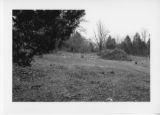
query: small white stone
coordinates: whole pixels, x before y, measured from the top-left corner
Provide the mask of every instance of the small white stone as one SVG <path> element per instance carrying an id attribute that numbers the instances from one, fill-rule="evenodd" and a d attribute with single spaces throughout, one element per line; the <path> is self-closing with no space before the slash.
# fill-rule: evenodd
<path id="1" fill-rule="evenodd" d="M 112 102 L 113 101 L 112 98 L 111 99 L 110 97 L 105 100 L 108 101 Z"/>

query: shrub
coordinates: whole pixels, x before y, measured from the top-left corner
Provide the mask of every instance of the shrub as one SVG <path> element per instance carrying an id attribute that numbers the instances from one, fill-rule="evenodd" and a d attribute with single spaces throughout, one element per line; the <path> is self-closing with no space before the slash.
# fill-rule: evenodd
<path id="1" fill-rule="evenodd" d="M 130 60 L 129 57 L 128 57 L 126 52 L 120 49 L 115 49 L 111 50 L 107 49 L 108 50 L 104 50 L 97 54 L 100 56 L 104 59 L 113 60 L 125 60 L 129 61 Z"/>

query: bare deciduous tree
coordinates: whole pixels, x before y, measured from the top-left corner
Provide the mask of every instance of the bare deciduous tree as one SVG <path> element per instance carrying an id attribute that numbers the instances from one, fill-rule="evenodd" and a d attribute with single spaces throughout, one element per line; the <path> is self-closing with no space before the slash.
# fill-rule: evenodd
<path id="1" fill-rule="evenodd" d="M 148 33 L 146 29 L 144 29 L 141 31 L 141 35 L 144 42 L 146 43 L 147 33 Z"/>
<path id="2" fill-rule="evenodd" d="M 97 32 L 98 33 L 94 32 L 95 41 L 98 47 L 99 51 L 101 51 L 102 50 L 105 43 L 105 41 L 107 37 L 108 33 L 109 35 L 109 30 L 107 30 L 104 26 L 100 20 L 97 24 Z"/>

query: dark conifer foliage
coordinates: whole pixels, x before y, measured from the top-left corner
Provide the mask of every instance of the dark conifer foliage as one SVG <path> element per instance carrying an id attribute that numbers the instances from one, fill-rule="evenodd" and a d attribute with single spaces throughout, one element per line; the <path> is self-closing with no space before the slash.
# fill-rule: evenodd
<path id="1" fill-rule="evenodd" d="M 133 36 L 133 41 L 131 41 L 131 38 L 127 35 L 123 41 L 119 44 L 116 45 L 120 47 L 119 48 L 123 49 L 127 54 L 135 55 L 140 56 L 148 56 L 150 55 L 149 51 L 150 53 L 150 38 L 149 36 L 148 42 L 145 42 L 144 38 L 143 40 L 142 38 L 138 32 Z"/>
<path id="2" fill-rule="evenodd" d="M 116 45 L 115 39 L 110 36 L 109 36 L 106 42 L 106 48 L 109 49 L 113 49 L 117 46 Z"/>
<path id="3" fill-rule="evenodd" d="M 51 51 L 56 50 L 61 47 L 63 41 L 68 39 L 73 32 L 78 26 L 80 22 L 82 17 L 86 14 L 84 10 L 13 10 L 12 14 L 13 26 L 13 62 L 17 63 L 20 65 L 26 66 L 30 65 L 33 56 L 37 54 L 49 53 Z"/>
<path id="4" fill-rule="evenodd" d="M 147 55 L 150 56 L 150 37 L 149 40 L 147 42 Z"/>
<path id="5" fill-rule="evenodd" d="M 131 54 L 133 53 L 133 47 L 132 42 L 129 36 L 127 35 L 124 40 L 121 44 L 121 47 L 126 53 Z"/>

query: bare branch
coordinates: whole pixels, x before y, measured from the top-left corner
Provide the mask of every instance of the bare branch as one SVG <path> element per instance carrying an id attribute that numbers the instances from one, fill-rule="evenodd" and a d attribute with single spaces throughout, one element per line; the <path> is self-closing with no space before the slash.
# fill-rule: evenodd
<path id="1" fill-rule="evenodd" d="M 143 29 L 141 32 L 142 40 L 143 38 L 144 42 L 146 42 L 147 34 L 147 32 L 148 34 L 147 29 Z"/>
<path id="2" fill-rule="evenodd" d="M 109 35 L 109 30 L 105 29 L 104 25 L 99 21 L 97 24 L 97 34 L 94 30 L 94 34 L 96 42 L 96 43 L 98 46 L 99 50 L 102 50 L 103 46 L 104 48 L 105 41 L 107 37 L 108 33 Z"/>

